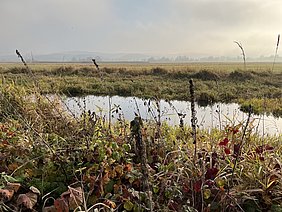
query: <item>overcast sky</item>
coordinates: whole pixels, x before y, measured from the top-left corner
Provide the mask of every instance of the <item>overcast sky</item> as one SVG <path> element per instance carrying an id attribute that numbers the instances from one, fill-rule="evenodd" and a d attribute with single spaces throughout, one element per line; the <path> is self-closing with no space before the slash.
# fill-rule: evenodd
<path id="1" fill-rule="evenodd" d="M 282 32 L 282 0 L 0 0 L 0 54 L 13 54 L 16 48 L 23 52 L 32 52 L 36 54 L 71 51 L 84 51 L 112 53 L 139 53 L 165 55 L 192 55 L 204 56 L 208 55 L 221 56 L 240 56 L 240 50 L 233 41 L 240 41 L 244 47 L 247 55 L 253 57 L 274 54 L 278 34 Z"/>

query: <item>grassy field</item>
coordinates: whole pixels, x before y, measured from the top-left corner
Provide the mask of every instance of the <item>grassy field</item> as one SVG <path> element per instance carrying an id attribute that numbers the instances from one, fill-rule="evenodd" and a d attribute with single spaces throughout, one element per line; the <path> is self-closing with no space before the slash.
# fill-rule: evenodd
<path id="1" fill-rule="evenodd" d="M 201 105 L 212 104 L 216 102 L 235 102 L 241 104 L 243 111 L 251 103 L 255 113 L 272 113 L 276 116 L 282 116 L 282 64 L 276 64 L 272 72 L 272 63 L 249 63 L 246 68 L 248 70 L 242 70 L 243 65 L 239 63 L 211 63 L 167 64 L 129 63 L 124 64 L 120 63 L 101 63 L 99 72 L 92 64 L 35 64 L 28 64 L 35 76 L 31 77 L 29 72 L 24 68 L 22 64 L 0 64 L 0 73 L 2 76 L 2 82 L 9 82 L 13 81 L 17 84 L 26 87 L 31 87 L 34 81 L 38 82 L 42 93 L 59 93 L 71 96 L 78 96 L 91 94 L 96 95 L 109 95 L 132 96 L 151 98 L 159 98 L 171 100 L 189 100 L 188 89 L 188 80 L 193 78 L 195 85 L 195 93 L 196 101 Z"/>

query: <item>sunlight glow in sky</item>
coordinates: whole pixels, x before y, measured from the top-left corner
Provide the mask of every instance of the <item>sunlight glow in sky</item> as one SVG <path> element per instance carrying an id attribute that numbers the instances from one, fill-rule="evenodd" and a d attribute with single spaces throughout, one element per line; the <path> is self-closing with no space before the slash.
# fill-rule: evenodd
<path id="1" fill-rule="evenodd" d="M 233 41 L 240 41 L 244 47 L 247 55 L 256 57 L 262 55 L 269 55 L 274 54 L 277 36 L 282 30 L 282 0 L 276 0 L 141 0 L 6 0 L 0 0 L 0 54 L 13 54 L 16 48 L 26 52 L 32 52 L 36 54 L 70 51 L 83 51 L 117 53 L 136 53 L 170 55 L 206 56 L 210 55 L 219 56 L 233 56 L 240 55 L 240 51 Z"/>

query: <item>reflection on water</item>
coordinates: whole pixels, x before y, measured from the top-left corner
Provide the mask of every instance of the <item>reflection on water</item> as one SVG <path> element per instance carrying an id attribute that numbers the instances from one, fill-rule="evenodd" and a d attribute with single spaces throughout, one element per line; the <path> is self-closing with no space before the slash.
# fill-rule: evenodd
<path id="1" fill-rule="evenodd" d="M 121 114 L 127 120 L 132 120 L 136 114 L 140 115 L 145 120 L 157 121 L 158 117 L 158 105 L 156 101 L 143 99 L 132 97 L 121 97 L 117 96 L 109 97 L 105 97 L 89 95 L 81 98 L 77 97 L 65 98 L 65 102 L 68 107 L 75 115 L 79 116 L 84 110 L 102 114 L 107 118 L 109 118 L 109 108 L 111 107 L 111 117 L 114 122 Z M 247 114 L 240 111 L 238 104 L 226 104 L 220 103 L 212 106 L 202 107 L 196 105 L 197 117 L 197 124 L 200 129 L 222 128 L 227 125 L 241 123 L 247 119 Z M 171 125 L 179 125 L 181 116 L 183 118 L 184 124 L 190 125 L 191 116 L 190 103 L 185 101 L 172 101 L 168 102 L 161 100 L 159 105 L 161 117 L 161 121 L 166 121 Z M 282 118 L 276 118 L 272 116 L 264 116 L 252 116 L 254 130 L 261 134 L 268 134 L 277 135 L 282 133 Z"/>

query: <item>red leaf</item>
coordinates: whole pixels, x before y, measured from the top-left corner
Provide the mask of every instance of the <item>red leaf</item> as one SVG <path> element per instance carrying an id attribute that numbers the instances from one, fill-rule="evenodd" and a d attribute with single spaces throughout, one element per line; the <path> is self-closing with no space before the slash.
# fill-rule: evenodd
<path id="1" fill-rule="evenodd" d="M 282 169 L 281 168 L 280 164 L 277 163 L 274 167 L 275 171 L 276 170 Z"/>
<path id="2" fill-rule="evenodd" d="M 266 146 L 265 144 L 265 149 L 266 151 L 270 151 L 274 150 L 274 147 L 270 146 L 267 144 Z"/>
<path id="3" fill-rule="evenodd" d="M 130 172 L 132 169 L 132 164 L 129 163 L 125 165 L 124 170 L 125 171 Z"/>
<path id="4" fill-rule="evenodd" d="M 212 155 L 212 159 L 217 159 L 218 157 L 217 153 L 215 152 L 213 152 Z"/>
<path id="5" fill-rule="evenodd" d="M 179 204 L 176 202 L 172 200 L 170 200 L 168 204 L 168 207 L 170 210 L 177 211 L 179 210 Z"/>
<path id="6" fill-rule="evenodd" d="M 267 145 L 262 146 L 264 145 L 262 145 L 257 147 L 255 150 L 257 154 L 261 154 L 265 151 L 271 151 L 275 148 L 271 146 L 267 144 Z"/>
<path id="7" fill-rule="evenodd" d="M 239 129 L 235 128 L 233 130 L 233 134 L 235 134 L 239 132 Z"/>
<path id="8" fill-rule="evenodd" d="M 228 138 L 226 138 L 218 144 L 221 146 L 226 146 L 227 145 L 229 141 Z"/>
<path id="9" fill-rule="evenodd" d="M 258 146 L 255 151 L 256 151 L 257 154 L 260 154 L 264 151 L 263 146 Z"/>
<path id="10" fill-rule="evenodd" d="M 240 148 L 240 144 L 234 144 L 234 151 L 233 149 L 234 153 L 235 156 L 239 154 Z"/>
<path id="11" fill-rule="evenodd" d="M 224 151 L 226 155 L 227 153 L 227 155 L 231 153 L 230 149 L 229 148 L 225 148 Z"/>
<path id="12" fill-rule="evenodd" d="M 184 183 L 182 187 L 182 189 L 184 193 L 188 193 L 190 190 L 189 185 L 186 183 Z"/>
<path id="13" fill-rule="evenodd" d="M 216 168 L 209 168 L 211 169 L 207 169 L 207 171 L 205 175 L 205 178 L 206 180 L 211 179 L 211 180 L 215 179 L 216 176 L 219 170 Z"/>
<path id="14" fill-rule="evenodd" d="M 57 212 L 69 212 L 69 208 L 67 203 L 64 198 L 58 198 L 60 199 L 56 199 L 54 202 L 54 205 L 56 209 Z"/>
<path id="15" fill-rule="evenodd" d="M 199 181 L 196 181 L 193 187 L 196 192 L 200 192 L 201 190 L 202 185 L 202 181 L 201 180 L 197 180 Z"/>

